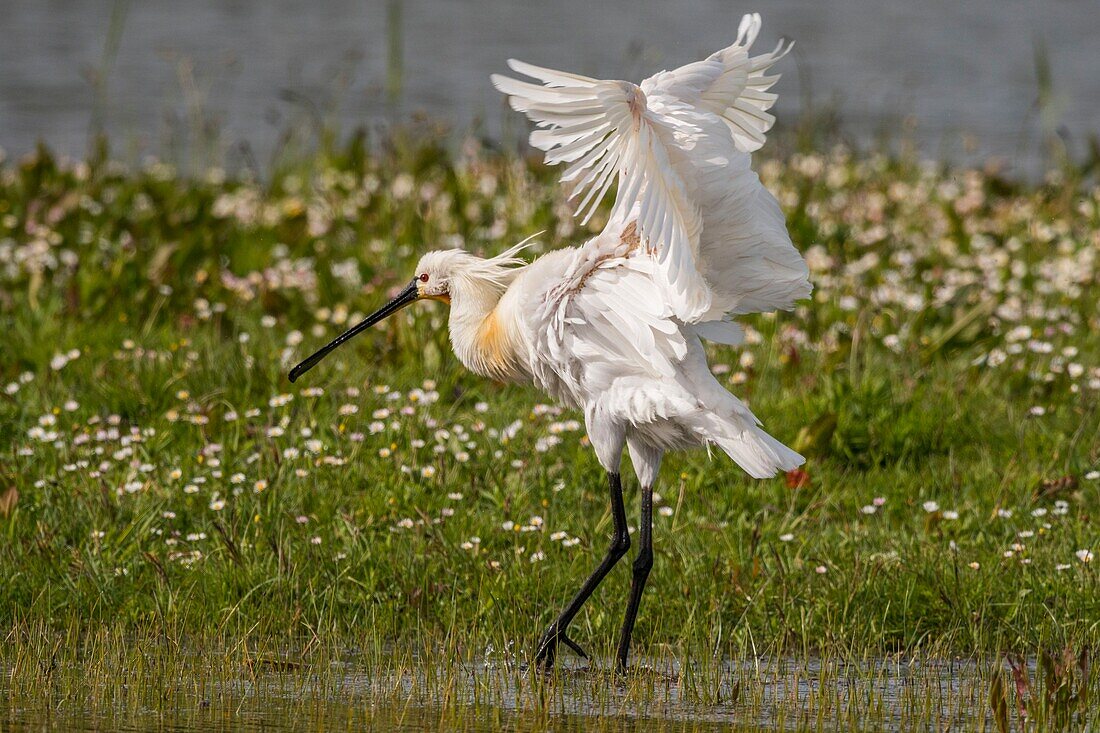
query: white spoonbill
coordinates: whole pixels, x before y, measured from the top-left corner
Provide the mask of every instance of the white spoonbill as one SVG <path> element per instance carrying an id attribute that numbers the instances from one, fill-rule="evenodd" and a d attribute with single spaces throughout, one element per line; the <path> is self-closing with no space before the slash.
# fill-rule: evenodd
<path id="1" fill-rule="evenodd" d="M 777 97 L 767 91 L 779 77 L 765 72 L 791 48 L 780 43 L 772 52 L 750 58 L 748 51 L 760 29 L 759 14 L 744 16 L 735 43 L 699 62 L 656 74 L 639 84 L 595 79 L 510 60 L 510 68 L 542 84 L 493 75 L 492 84 L 537 125 L 529 140 L 550 164 L 567 163 L 562 179 L 580 199 L 577 213 L 587 221 L 613 183 L 618 187 L 606 228 L 580 246 L 553 250 L 527 264 L 516 257 L 523 243 L 487 260 L 460 250 L 429 251 L 418 263 L 413 280 L 392 301 L 296 367 L 289 375 L 293 382 L 340 344 L 419 298 L 449 303 L 449 332 L 455 355 L 472 372 L 496 380 L 531 383 L 571 408 L 583 410 L 588 437 L 609 480 L 614 536 L 603 560 L 541 638 L 535 658 L 539 666 L 551 668 L 560 642 L 587 657 L 566 631 L 583 604 L 631 545 L 619 473 L 623 447 L 628 450 L 641 487 L 640 544 L 617 654 L 618 668 L 624 669 L 642 592 L 652 565 L 652 493 L 663 451 L 716 445 L 752 477 L 763 478 L 800 465 L 804 459 L 763 430 L 754 414 L 710 373 L 701 339 L 737 345 L 743 333 L 731 318 L 743 314 L 788 309 L 811 292 L 806 264 L 791 242 L 779 204 L 750 168 L 750 153 L 760 148 L 774 120 L 767 112 Z"/>

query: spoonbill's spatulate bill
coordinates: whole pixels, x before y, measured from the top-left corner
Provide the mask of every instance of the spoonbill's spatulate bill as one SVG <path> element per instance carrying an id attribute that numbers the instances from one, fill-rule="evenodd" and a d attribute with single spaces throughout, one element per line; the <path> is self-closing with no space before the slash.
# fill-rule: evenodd
<path id="1" fill-rule="evenodd" d="M 743 336 L 733 316 L 789 308 L 811 292 L 806 264 L 791 242 L 780 206 L 750 167 L 750 153 L 761 147 L 774 119 L 768 112 L 777 96 L 767 91 L 779 78 L 766 72 L 791 48 L 781 44 L 768 54 L 748 55 L 761 26 L 758 14 L 744 16 L 735 43 L 705 59 L 634 83 L 600 80 L 509 60 L 511 69 L 540 83 L 494 75 L 491 83 L 536 124 L 530 144 L 546 152 L 546 163 L 566 165 L 562 180 L 571 187 L 579 215 L 588 219 L 614 183 L 618 191 L 605 229 L 580 246 L 554 250 L 529 263 L 517 258 L 523 242 L 487 259 L 459 250 L 429 251 L 418 263 L 413 281 L 394 300 L 296 367 L 289 378 L 296 379 L 344 341 L 415 300 L 429 298 L 450 303 L 449 330 L 456 357 L 473 372 L 495 380 L 529 382 L 570 407 L 583 410 L 588 437 L 608 477 L 615 535 L 602 561 L 541 638 L 535 658 L 542 667 L 552 667 L 560 643 L 587 657 L 566 633 L 577 612 L 631 545 L 619 472 L 623 447 L 629 451 L 641 488 L 641 520 L 631 589 L 616 660 L 624 668 L 644 586 L 652 565 L 652 493 L 663 451 L 716 445 L 752 477 L 763 478 L 800 465 L 804 459 L 763 430 L 757 418 L 709 372 L 701 338 L 735 346 Z"/>

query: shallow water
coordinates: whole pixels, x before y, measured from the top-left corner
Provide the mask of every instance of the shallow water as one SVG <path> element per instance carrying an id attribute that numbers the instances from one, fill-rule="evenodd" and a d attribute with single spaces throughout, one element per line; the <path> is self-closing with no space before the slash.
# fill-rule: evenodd
<path id="1" fill-rule="evenodd" d="M 517 664 L 483 660 L 440 668 L 369 672 L 352 660 L 332 662 L 327 669 L 314 670 L 274 660 L 256 674 L 245 674 L 213 684 L 196 695 L 147 690 L 127 704 L 90 704 L 72 692 L 67 699 L 34 702 L 16 697 L 7 711 L 0 704 L 0 726 L 15 730 L 55 727 L 70 729 L 185 729 L 204 727 L 256 730 L 324 729 L 421 730 L 432 728 L 455 730 L 676 730 L 833 729 L 922 730 L 967 729 L 990 725 L 986 697 L 990 667 L 971 662 L 882 659 L 857 664 L 815 659 L 803 660 L 762 658 L 722 664 L 710 669 L 682 669 L 673 661 L 641 660 L 638 670 L 624 678 L 606 674 L 607 665 L 566 662 L 554 678 L 544 678 Z"/>
<path id="2" fill-rule="evenodd" d="M 795 60 L 785 64 L 778 109 L 781 120 L 793 121 L 807 101 L 839 98 L 844 127 L 861 140 L 897 128 L 898 116 L 911 115 L 925 152 L 963 158 L 995 153 L 1026 167 L 1038 161 L 1042 130 L 1064 129 L 1076 142 L 1096 130 L 1100 114 L 1100 63 L 1094 39 L 1096 0 L 977 0 L 954 2 L 773 0 L 765 6 L 712 0 L 515 3 L 508 0 L 437 2 L 335 0 L 305 5 L 284 0 L 195 0 L 185 3 L 6 0 L 0 14 L 0 145 L 20 154 L 41 138 L 70 154 L 83 154 L 98 98 L 105 126 L 123 152 L 161 151 L 167 140 L 205 119 L 213 120 L 225 148 L 245 142 L 261 164 L 295 111 L 331 107 L 343 128 L 402 119 L 419 109 L 462 128 L 479 116 L 490 133 L 499 133 L 503 105 L 487 80 L 510 56 L 599 76 L 634 78 L 695 59 L 731 41 L 741 13 L 759 8 L 766 18 L 760 48 L 769 48 L 781 34 L 797 40 Z M 390 37 L 400 37 L 401 92 L 392 104 L 386 92 Z M 1055 92 L 1040 114 L 1035 55 L 1045 47 Z M 112 6 L 129 8 L 120 17 L 117 56 L 108 64 L 104 62 Z M 104 93 L 98 96 L 89 80 L 106 68 Z M 388 11 L 398 32 L 387 33 Z"/>

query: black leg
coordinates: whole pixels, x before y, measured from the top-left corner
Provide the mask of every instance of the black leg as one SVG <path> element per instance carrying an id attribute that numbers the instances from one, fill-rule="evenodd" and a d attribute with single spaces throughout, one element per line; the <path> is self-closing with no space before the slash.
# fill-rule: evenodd
<path id="1" fill-rule="evenodd" d="M 617 656 L 618 669 L 621 673 L 626 671 L 631 638 L 639 608 L 642 594 L 653 564 L 652 537 L 652 487 L 643 487 L 641 502 L 640 547 L 633 566 L 632 582 L 628 605 L 621 633 Z"/>
<path id="2" fill-rule="evenodd" d="M 620 476 L 616 473 L 608 473 L 609 480 L 614 533 L 612 540 L 604 557 L 574 597 L 557 618 L 547 629 L 541 638 L 536 655 L 536 665 L 548 670 L 553 667 L 558 644 L 564 643 L 587 660 L 587 654 L 567 636 L 566 630 L 585 602 L 592 594 L 611 569 L 628 552 L 630 541 L 625 512 Z"/>

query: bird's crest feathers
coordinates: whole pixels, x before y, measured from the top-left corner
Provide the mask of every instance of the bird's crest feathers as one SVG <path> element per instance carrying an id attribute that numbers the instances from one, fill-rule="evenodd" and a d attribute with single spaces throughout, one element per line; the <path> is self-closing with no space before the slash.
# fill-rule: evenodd
<path id="1" fill-rule="evenodd" d="M 432 272 L 448 278 L 463 277 L 475 279 L 502 291 L 507 288 L 527 262 L 517 255 L 534 243 L 534 239 L 544 232 L 539 231 L 494 256 L 486 258 L 477 256 L 463 249 L 436 250 L 423 255 L 417 266 L 417 272 Z"/>

